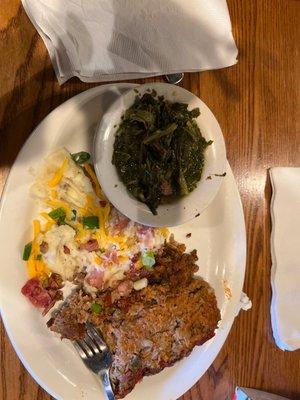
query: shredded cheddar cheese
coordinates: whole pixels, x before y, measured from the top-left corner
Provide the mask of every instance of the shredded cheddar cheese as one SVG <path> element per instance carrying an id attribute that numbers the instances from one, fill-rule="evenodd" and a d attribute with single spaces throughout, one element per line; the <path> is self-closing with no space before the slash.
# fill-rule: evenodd
<path id="1" fill-rule="evenodd" d="M 101 208 L 100 205 L 97 205 L 94 200 L 92 195 L 88 194 L 86 196 L 85 208 L 78 208 L 78 210 L 81 216 L 95 215 L 99 215 L 98 214 Z"/>
<path id="2" fill-rule="evenodd" d="M 81 224 L 77 222 L 69 221 L 68 224 L 76 230 L 75 240 L 80 243 L 87 242 L 85 241 L 89 240 L 91 235 L 89 230 L 83 228 L 82 224 Z"/>
<path id="3" fill-rule="evenodd" d="M 71 279 L 74 270 L 79 271 L 83 269 L 88 272 L 99 268 L 105 270 L 105 284 L 110 285 L 112 281 L 123 279 L 131 264 L 130 260 L 135 256 L 140 257 L 140 253 L 144 252 L 148 244 L 141 239 L 138 233 L 138 225 L 132 223 L 127 227 L 122 228 L 122 216 L 110 205 L 102 191 L 92 166 L 86 162 L 83 166 L 85 171 L 73 161 L 65 150 L 61 148 L 60 153 L 54 155 L 55 169 L 51 160 L 36 183 L 36 193 L 38 198 L 42 200 L 44 208 L 40 214 L 40 219 L 33 220 L 33 234 L 31 250 L 26 257 L 28 274 L 30 278 L 47 276 L 53 272 L 60 273 L 63 279 Z M 153 248 L 157 248 L 169 236 L 168 228 L 153 229 L 153 234 L 159 237 L 153 237 Z M 99 224 L 89 224 L 87 216 L 96 221 L 97 216 Z M 139 260 L 135 262 L 136 269 L 143 268 L 143 263 Z M 96 243 L 88 242 L 93 239 L 98 241 L 98 246 L 92 246 Z M 51 210 L 53 218 L 48 215 Z M 120 233 L 114 235 L 114 231 Z M 87 246 L 79 246 L 87 243 Z"/>
<path id="4" fill-rule="evenodd" d="M 166 239 L 169 235 L 169 229 L 165 227 L 161 228 L 159 230 L 162 236 L 164 236 Z"/>
<path id="5" fill-rule="evenodd" d="M 44 232 L 47 232 L 54 224 L 55 226 L 55 221 L 50 217 L 49 216 L 46 212 L 41 212 L 40 215 L 47 221 L 45 225 L 44 226 Z"/>
<path id="6" fill-rule="evenodd" d="M 87 210 L 95 215 L 99 212 L 100 206 L 96 205 L 91 195 L 88 194 L 86 197 L 86 208 Z"/>
<path id="7" fill-rule="evenodd" d="M 102 264 L 102 260 L 99 258 L 101 257 L 95 256 L 94 261 L 97 265 L 101 265 Z"/>
<path id="8" fill-rule="evenodd" d="M 109 216 L 110 212 L 110 204 L 108 203 L 107 202 L 103 210 L 104 226 L 105 229 L 105 224 L 108 223 Z"/>
<path id="9" fill-rule="evenodd" d="M 50 272 L 43 260 L 38 260 L 37 257 L 40 253 L 40 249 L 39 245 L 36 240 L 37 236 L 39 235 L 41 231 L 40 222 L 39 220 L 34 220 L 33 223 L 33 234 L 34 238 L 32 242 L 32 247 L 31 252 L 29 258 L 27 262 L 27 269 L 29 277 L 32 278 L 38 276 L 49 275 Z"/>
<path id="10" fill-rule="evenodd" d="M 121 263 L 126 262 L 129 260 L 128 256 L 124 256 L 120 255 L 119 257 L 118 255 L 118 261 L 121 262 Z"/>
<path id="11" fill-rule="evenodd" d="M 55 190 L 51 190 L 51 196 L 53 199 L 57 199 L 57 191 Z"/>
<path id="12" fill-rule="evenodd" d="M 41 231 L 40 221 L 38 220 L 33 220 L 33 235 L 35 240 Z"/>
<path id="13" fill-rule="evenodd" d="M 57 186 L 60 182 L 62 178 L 68 163 L 68 158 L 66 157 L 63 162 L 61 166 L 59 168 L 55 173 L 52 178 L 48 181 L 48 186 L 51 188 Z"/>
<path id="14" fill-rule="evenodd" d="M 84 163 L 84 167 L 86 171 L 90 177 L 94 185 L 95 190 L 96 194 L 100 200 L 106 200 L 106 199 L 101 189 L 97 178 L 96 175 L 91 167 L 88 163 Z"/>
<path id="15" fill-rule="evenodd" d="M 41 212 L 40 214 L 47 222 L 51 222 L 51 223 L 55 224 L 55 221 L 45 212 Z"/>

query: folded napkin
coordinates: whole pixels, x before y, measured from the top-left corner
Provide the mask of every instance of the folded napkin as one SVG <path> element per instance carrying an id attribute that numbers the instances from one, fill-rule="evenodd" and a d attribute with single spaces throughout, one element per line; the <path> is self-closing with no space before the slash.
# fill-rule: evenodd
<path id="1" fill-rule="evenodd" d="M 272 266 L 271 280 L 272 286 L 271 317 L 273 333 L 276 343 L 282 350 L 295 350 L 300 348 L 300 240 L 300 168 L 281 168 L 277 167 L 270 169 L 270 175 L 273 189 L 273 193 L 271 207 L 272 227 L 271 244 Z"/>
<path id="2" fill-rule="evenodd" d="M 130 79 L 180 72 L 188 72 L 226 67 L 236 63 L 237 50 L 231 31 L 231 25 L 226 0 L 47 0 L 21 0 L 29 17 L 44 41 L 49 53 L 60 85 L 73 76 L 79 77 L 82 81 L 89 82 Z"/>

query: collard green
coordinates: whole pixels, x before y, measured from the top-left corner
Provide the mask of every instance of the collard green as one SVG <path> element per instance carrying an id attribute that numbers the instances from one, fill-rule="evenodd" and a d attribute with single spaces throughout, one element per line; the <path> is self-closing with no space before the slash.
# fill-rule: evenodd
<path id="1" fill-rule="evenodd" d="M 200 114 L 199 107 L 188 111 L 188 105 L 183 103 L 172 103 L 159 96 L 154 91 L 137 97 L 133 105 L 126 111 L 118 128 L 114 144 L 114 148 L 112 161 L 116 168 L 121 179 L 131 194 L 149 207 L 153 214 L 157 214 L 157 208 L 160 204 L 170 201 L 179 195 L 186 195 L 194 190 L 201 177 L 204 164 L 204 150 L 213 142 L 205 140 L 195 120 Z"/>

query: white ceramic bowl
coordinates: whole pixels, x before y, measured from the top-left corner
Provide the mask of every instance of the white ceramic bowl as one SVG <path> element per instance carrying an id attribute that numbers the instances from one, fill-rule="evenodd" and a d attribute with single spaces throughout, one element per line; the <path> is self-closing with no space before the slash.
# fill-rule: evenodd
<path id="1" fill-rule="evenodd" d="M 94 145 L 94 158 L 95 170 L 101 186 L 106 196 L 116 208 L 130 219 L 143 224 L 153 226 L 174 226 L 182 224 L 198 216 L 212 202 L 220 187 L 223 178 L 214 174 L 224 174 L 226 167 L 226 152 L 223 135 L 216 119 L 207 106 L 197 97 L 190 92 L 178 86 L 165 83 L 150 83 L 131 90 L 118 98 L 104 115 L 101 120 L 95 136 Z M 157 215 L 153 215 L 147 206 L 133 197 L 127 190 L 119 177 L 116 169 L 112 162 L 113 149 L 116 131 L 124 113 L 133 103 L 137 95 L 137 90 L 141 95 L 150 90 L 154 89 L 160 97 L 162 94 L 167 101 L 187 103 L 189 109 L 199 107 L 201 113 L 197 120 L 198 125 L 205 140 L 212 140 L 213 144 L 208 147 L 205 152 L 205 162 L 202 177 L 195 190 L 186 196 L 179 198 L 170 204 L 160 205 L 157 210 Z"/>

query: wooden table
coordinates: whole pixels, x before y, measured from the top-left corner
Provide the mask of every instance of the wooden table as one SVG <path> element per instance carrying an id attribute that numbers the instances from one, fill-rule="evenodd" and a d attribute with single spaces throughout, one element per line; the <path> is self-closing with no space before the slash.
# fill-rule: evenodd
<path id="1" fill-rule="evenodd" d="M 183 396 L 180 400 L 224 400 L 231 397 L 236 384 L 266 390 L 295 399 L 300 399 L 300 352 L 284 352 L 278 349 L 273 341 L 270 323 L 270 231 L 271 227 L 269 208 L 271 191 L 267 168 L 274 166 L 293 166 L 300 163 L 299 100 L 299 83 L 300 2 L 295 0 L 228 0 L 234 34 L 239 50 L 239 61 L 237 65 L 227 69 L 185 75 L 183 86 L 197 95 L 211 108 L 219 121 L 226 140 L 229 161 L 234 172 L 244 207 L 248 241 L 248 252 L 246 276 L 244 290 L 253 301 L 253 310 L 240 313 L 221 352 L 207 372 L 194 387 Z M 0 11 L 0 118 L 1 124 L 0 157 L 0 182 L 1 188 L 18 152 L 31 132 L 48 113 L 70 97 L 95 85 L 83 83 L 74 78 L 61 87 L 57 83 L 48 54 L 40 37 L 29 21 L 18 0 L 2 0 Z M 1 363 L 0 400 L 47 400 L 51 398 L 33 380 L 20 363 L 1 324 Z"/>

